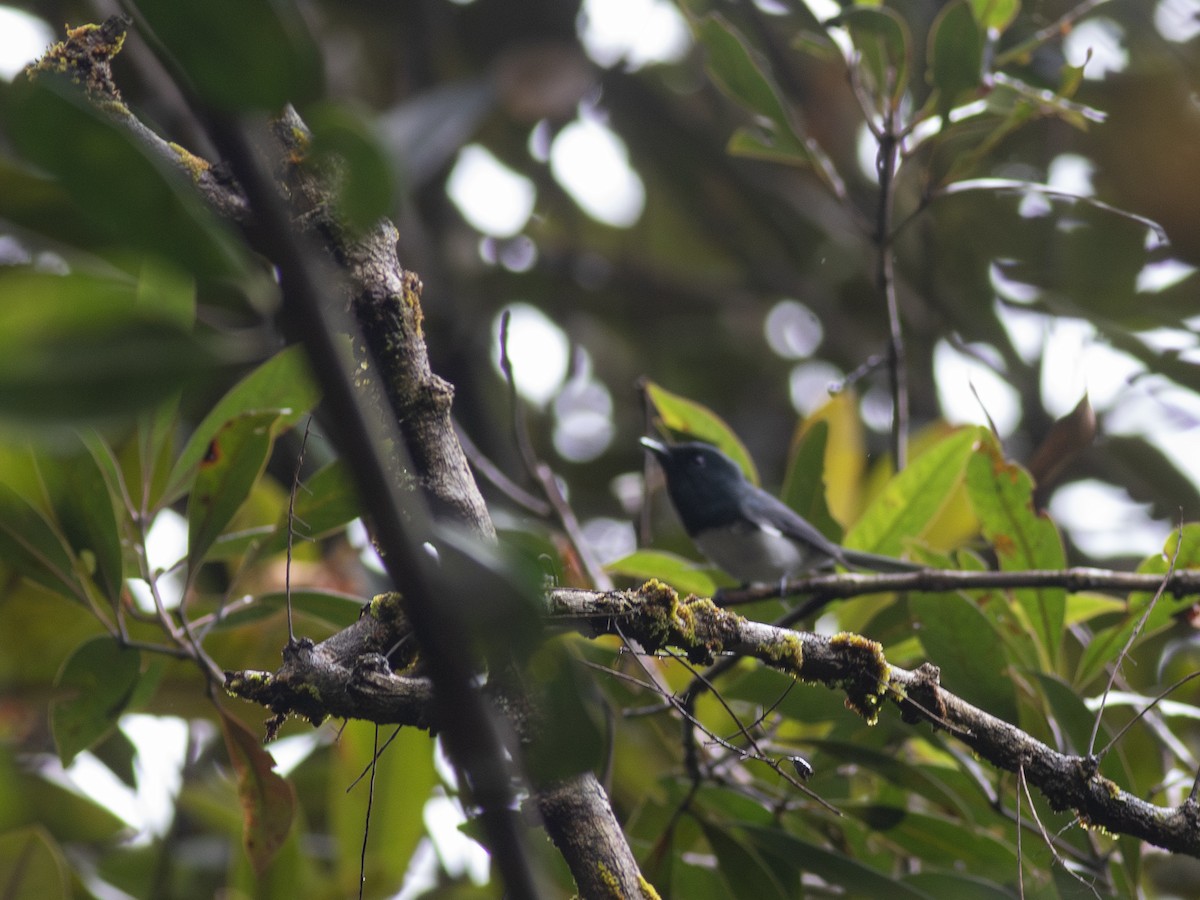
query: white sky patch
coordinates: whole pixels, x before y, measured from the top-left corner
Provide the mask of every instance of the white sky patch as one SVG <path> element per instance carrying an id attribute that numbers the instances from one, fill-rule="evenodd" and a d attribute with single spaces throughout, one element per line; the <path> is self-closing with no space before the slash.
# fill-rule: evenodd
<path id="1" fill-rule="evenodd" d="M 503 164 L 485 148 L 477 144 L 470 144 L 462 149 L 448 180 L 447 193 L 468 222 L 479 231 L 490 236 L 505 238 L 514 236 L 524 228 L 532 213 L 536 197 L 536 189 L 529 179 Z"/>
<path id="2" fill-rule="evenodd" d="M 1027 363 L 1031 363 L 1040 357 L 1045 345 L 1048 322 L 1048 317 L 1040 313 L 1001 303 L 997 300 L 995 314 L 1008 334 L 1010 340 L 1019 356 Z"/>
<path id="3" fill-rule="evenodd" d="M 348 542 L 359 552 L 359 560 L 370 570 L 379 573 L 385 573 L 386 569 L 378 553 L 371 542 L 369 532 L 361 519 L 357 518 L 348 523 L 346 534 Z"/>
<path id="4" fill-rule="evenodd" d="M 456 802 L 444 796 L 433 796 L 426 802 L 423 815 L 424 821 L 439 858 L 449 874 L 456 877 L 464 874 L 476 885 L 488 884 L 490 869 L 490 856 L 481 846 L 462 832 L 459 827 L 468 821 Z"/>
<path id="5" fill-rule="evenodd" d="M 121 728 L 137 750 L 135 761 L 136 789 L 132 789 L 89 752 L 80 753 L 64 773 L 67 783 L 78 787 L 89 798 L 126 822 L 137 831 L 136 841 L 140 842 L 164 835 L 172 823 L 175 806 L 174 800 L 180 790 L 188 740 L 188 725 L 184 720 L 173 717 L 128 714 L 121 718 Z"/>
<path id="6" fill-rule="evenodd" d="M 1132 501 L 1123 489 L 1091 479 L 1067 484 L 1055 491 L 1049 500 L 1048 508 L 1053 520 L 1070 531 L 1072 539 L 1089 555 L 1099 558 L 1122 555 L 1148 555 L 1162 550 L 1169 528 L 1149 517 L 1148 506 Z"/>
<path id="7" fill-rule="evenodd" d="M 626 519 L 599 517 L 585 521 L 581 526 L 584 538 L 602 564 L 608 564 L 629 554 L 636 550 L 637 540 L 632 522 Z"/>
<path id="8" fill-rule="evenodd" d="M 1129 62 L 1128 52 L 1123 44 L 1125 33 L 1118 23 L 1108 18 L 1098 17 L 1081 21 L 1068 33 L 1063 42 L 1064 54 L 1070 64 L 1077 67 L 1085 64 L 1084 77 L 1089 80 L 1102 80 L 1110 73 L 1116 73 L 1126 70 Z M 1088 60 L 1089 50 L 1092 56 Z"/>
<path id="9" fill-rule="evenodd" d="M 1086 391 L 1095 409 L 1103 411 L 1111 407 L 1128 388 L 1130 379 L 1145 369 L 1140 362 L 1098 340 L 1094 326 L 1081 320 L 1055 319 L 1047 321 L 1047 333 L 1041 373 L 1041 395 L 1043 406 L 1050 415 L 1061 416 L 1072 410 Z"/>
<path id="10" fill-rule="evenodd" d="M 874 135 L 866 124 L 862 123 L 859 127 L 856 148 L 857 161 L 862 174 L 873 183 L 878 183 L 877 161 L 878 147 L 878 142 Z"/>
<path id="11" fill-rule="evenodd" d="M 1136 288 L 1139 293 L 1157 293 L 1174 286 L 1196 272 L 1196 267 L 1176 259 L 1167 259 L 1146 264 L 1138 274 L 1136 282 Z"/>
<path id="12" fill-rule="evenodd" d="M 45 21 L 20 10 L 7 6 L 0 6 L 0 78 L 10 81 L 28 64 L 44 53 L 55 40 L 55 32 Z"/>
<path id="13" fill-rule="evenodd" d="M 1190 41 L 1200 33 L 1200 0 L 1159 0 L 1155 8 L 1154 23 L 1162 38 L 1171 42 L 1184 43 Z"/>
<path id="14" fill-rule="evenodd" d="M 1090 197 L 1095 194 L 1093 178 L 1095 168 L 1092 161 L 1076 154 L 1060 154 L 1053 159 L 1048 167 L 1047 182 L 1051 188 L 1077 196 Z"/>
<path id="15" fill-rule="evenodd" d="M 823 341 L 823 329 L 819 320 L 809 308 L 796 300 L 786 299 L 774 305 L 764 321 L 764 335 L 772 350 L 784 359 L 800 359 L 810 357 Z"/>
<path id="16" fill-rule="evenodd" d="M 817 20 L 822 22 L 836 16 L 841 12 L 841 8 L 835 0 L 802 0 L 809 9 Z"/>
<path id="17" fill-rule="evenodd" d="M 1010 435 L 1020 419 L 1020 405 L 1018 393 L 991 368 L 979 360 L 964 354 L 945 341 L 939 341 L 934 350 L 934 373 L 941 407 L 951 423 L 984 423 L 990 418 L 1002 438 Z M 990 356 L 991 348 L 979 346 L 972 348 Z"/>
<path id="18" fill-rule="evenodd" d="M 550 149 L 550 167 L 555 178 L 588 215 L 600 222 L 617 227 L 630 227 L 641 216 L 645 203 L 645 188 L 640 178 L 630 165 L 626 145 L 613 131 L 586 113 L 565 127 L 555 138 Z"/>
<path id="19" fill-rule="evenodd" d="M 581 348 L 576 355 L 576 371 L 554 399 L 555 424 L 553 438 L 556 450 L 566 459 L 576 462 L 586 462 L 598 457 L 609 447 L 616 431 L 613 419 L 613 400 L 607 386 L 594 378 L 590 356 Z"/>
<path id="20" fill-rule="evenodd" d="M 841 379 L 843 375 L 840 369 L 825 361 L 812 361 L 799 364 L 792 368 L 789 377 L 789 395 L 793 408 L 802 416 L 808 416 L 830 400 L 830 386 Z"/>
<path id="21" fill-rule="evenodd" d="M 567 375 L 570 349 L 566 333 L 540 310 L 526 303 L 514 303 L 506 307 L 511 316 L 508 328 L 507 350 L 512 366 L 517 390 L 526 399 L 539 406 L 545 406 L 560 389 Z M 500 314 L 492 322 L 493 341 L 491 355 L 496 371 L 500 373 Z"/>
<path id="22" fill-rule="evenodd" d="M 1036 300 L 1040 293 L 1038 287 L 1010 278 L 1005 274 L 1003 262 L 1008 264 L 1011 260 L 994 260 L 989 265 L 989 280 L 993 288 L 999 296 L 1015 303 L 1028 304 Z"/>
<path id="23" fill-rule="evenodd" d="M 580 39 L 590 58 L 602 67 L 609 67 L 623 61 L 627 68 L 635 70 L 648 64 L 676 62 L 684 57 L 691 43 L 688 27 L 677 9 L 663 0 L 584 0 L 577 27 Z"/>
<path id="24" fill-rule="evenodd" d="M 187 552 L 188 526 L 186 519 L 172 509 L 163 509 L 156 516 L 147 534 L 146 543 L 147 562 L 151 573 L 168 571 L 183 559 Z M 181 601 L 183 589 L 182 572 L 175 572 L 155 578 L 158 591 L 165 608 L 174 610 Z M 155 612 L 153 595 L 147 582 L 139 578 L 127 579 L 127 586 L 137 605 L 143 612 Z"/>

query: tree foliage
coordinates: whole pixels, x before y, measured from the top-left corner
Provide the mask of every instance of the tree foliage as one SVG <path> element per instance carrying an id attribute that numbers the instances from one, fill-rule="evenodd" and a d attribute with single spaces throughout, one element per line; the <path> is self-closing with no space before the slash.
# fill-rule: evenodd
<path id="1" fill-rule="evenodd" d="M 1198 479 L 1174 445 L 1194 423 L 1196 262 L 1195 45 L 1163 25 L 1176 3 L 963 1 L 851 4 L 820 20 L 805 3 L 678 2 L 690 43 L 676 60 L 602 60 L 574 4 L 432 3 L 389 6 L 131 3 L 132 19 L 78 26 L 0 94 L 0 658 L 6 724 L 0 760 L 0 882 L 9 896 L 196 896 L 388 896 L 421 869 L 447 894 L 713 896 L 1116 896 L 1185 893 L 1198 881 L 1193 616 L 1200 563 Z M 662 507 L 634 440 L 645 429 L 714 442 L 836 541 L 927 565 L 906 575 L 816 574 L 792 585 L 740 588 L 704 564 Z M 1108 560 L 1046 512 L 1056 489 L 1087 481 L 1117 486 L 1155 515 L 1164 546 L 1148 556 L 1133 541 Z M 145 784 L 149 722 L 181 723 L 189 746 L 165 826 L 132 835 L 78 764 L 95 761 L 129 789 Z M 616 225 L 578 199 L 562 169 L 572 133 L 601 126 L 619 138 L 644 194 L 642 212 Z M 512 234 L 472 226 L 453 183 L 469 146 L 486 149 L 534 191 L 533 214 Z M 523 392 L 541 351 L 516 352 L 519 303 L 540 308 L 572 343 L 570 367 L 543 403 Z M 946 355 L 973 360 L 1011 387 L 1015 410 L 998 423 L 985 396 L 973 422 L 947 420 Z M 452 858 L 428 855 L 432 816 L 452 807 L 493 861 L 491 884 L 474 886 Z M 1062 404 L 1063 338 L 1070 330 L 1120 378 Z M 1127 65 L 1101 78 L 1066 59 L 1069 33 L 1118 34 Z M 285 778 L 260 738 L 300 746 Z M 361 521 L 386 570 L 362 564 Z M 1091 176 L 1070 189 L 1053 178 L 1067 164 Z M 173 524 L 181 535 L 167 560 L 154 540 Z"/>

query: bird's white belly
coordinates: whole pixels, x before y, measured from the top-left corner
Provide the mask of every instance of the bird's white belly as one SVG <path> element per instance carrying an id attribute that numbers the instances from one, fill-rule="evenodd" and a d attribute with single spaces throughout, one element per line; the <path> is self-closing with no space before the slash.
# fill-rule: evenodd
<path id="1" fill-rule="evenodd" d="M 776 584 L 782 579 L 794 577 L 821 563 L 811 552 L 803 552 L 798 545 L 778 531 L 748 528 L 720 531 L 713 530 L 702 532 L 692 539 L 712 562 L 731 575 L 744 583 Z"/>

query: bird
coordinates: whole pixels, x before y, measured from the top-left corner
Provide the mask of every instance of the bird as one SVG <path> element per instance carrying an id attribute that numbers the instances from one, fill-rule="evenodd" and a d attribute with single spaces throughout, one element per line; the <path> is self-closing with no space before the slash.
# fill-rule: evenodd
<path id="1" fill-rule="evenodd" d="M 664 473 L 668 494 L 689 537 L 711 562 L 743 584 L 779 584 L 812 571 L 840 565 L 846 568 L 885 572 L 920 571 L 923 567 L 898 559 L 840 547 L 779 499 L 748 481 L 739 465 L 715 447 L 702 441 L 669 444 L 644 436 L 639 442 L 655 456 Z"/>

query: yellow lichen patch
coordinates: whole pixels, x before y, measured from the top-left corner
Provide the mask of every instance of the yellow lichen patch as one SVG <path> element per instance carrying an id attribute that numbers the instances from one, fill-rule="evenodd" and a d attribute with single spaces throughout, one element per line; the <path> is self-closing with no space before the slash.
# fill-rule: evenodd
<path id="1" fill-rule="evenodd" d="M 661 900 L 660 895 L 653 886 L 646 880 L 644 876 L 639 873 L 638 878 L 639 886 L 642 892 L 644 900 Z"/>
<path id="2" fill-rule="evenodd" d="M 397 592 L 386 592 L 374 596 L 367 605 L 365 614 L 381 622 L 388 623 L 404 616 L 402 595 Z"/>
<path id="3" fill-rule="evenodd" d="M 615 900 L 622 897 L 619 881 L 614 873 L 602 862 L 598 862 L 597 866 L 599 877 L 608 893 Z"/>
<path id="4" fill-rule="evenodd" d="M 168 146 L 175 153 L 184 169 L 188 172 L 194 182 L 199 182 L 204 173 L 211 169 L 211 163 L 195 155 L 177 143 L 169 142 Z"/>
<path id="5" fill-rule="evenodd" d="M 855 675 L 845 680 L 844 687 L 847 692 L 846 706 L 860 715 L 871 725 L 877 722 L 879 711 L 890 684 L 890 667 L 883 654 L 882 646 L 876 642 L 857 634 L 843 632 L 833 636 L 830 640 L 831 648 L 854 651 L 855 661 L 859 670 Z"/>
<path id="6" fill-rule="evenodd" d="M 799 676 L 802 670 L 804 662 L 803 641 L 798 635 L 792 634 L 782 635 L 778 641 L 768 647 L 765 658 L 772 666 Z"/>
<path id="7" fill-rule="evenodd" d="M 121 51 L 126 34 L 127 24 L 120 16 L 109 17 L 102 25 L 88 24 L 66 29 L 66 39 L 53 45 L 41 58 L 26 67 L 27 77 L 33 80 L 41 73 L 53 73 L 67 76 L 75 83 L 84 85 L 89 95 L 96 99 L 105 99 L 120 102 L 120 95 L 111 76 L 111 60 Z M 122 103 L 118 113 L 128 115 Z"/>
<path id="8" fill-rule="evenodd" d="M 423 285 L 418 275 L 405 269 L 403 279 L 403 301 L 413 312 L 417 338 L 423 338 L 423 311 L 420 301 Z"/>

